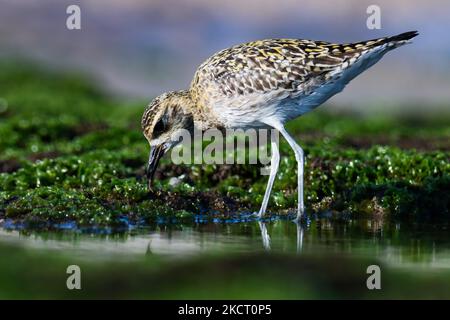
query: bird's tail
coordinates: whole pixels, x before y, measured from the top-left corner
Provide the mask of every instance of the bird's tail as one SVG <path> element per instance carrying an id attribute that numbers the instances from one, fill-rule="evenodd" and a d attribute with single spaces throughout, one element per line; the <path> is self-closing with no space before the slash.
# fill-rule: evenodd
<path id="1" fill-rule="evenodd" d="M 387 42 L 398 42 L 402 43 L 407 42 L 411 39 L 415 37 L 419 34 L 418 31 L 409 31 L 407 32 L 401 33 L 401 34 L 389 37 L 386 38 Z"/>
<path id="2" fill-rule="evenodd" d="M 398 35 L 388 37 L 383 41 L 389 45 L 390 46 L 397 47 L 411 42 L 410 40 L 415 37 L 419 34 L 418 31 L 410 31 L 408 32 L 402 33 Z"/>
<path id="3" fill-rule="evenodd" d="M 369 40 L 362 43 L 364 46 L 373 48 L 382 46 L 388 48 L 395 48 L 401 46 L 405 44 L 410 43 L 410 40 L 415 37 L 419 34 L 418 31 L 408 31 L 410 32 L 406 32 L 393 36 L 381 38 Z"/>

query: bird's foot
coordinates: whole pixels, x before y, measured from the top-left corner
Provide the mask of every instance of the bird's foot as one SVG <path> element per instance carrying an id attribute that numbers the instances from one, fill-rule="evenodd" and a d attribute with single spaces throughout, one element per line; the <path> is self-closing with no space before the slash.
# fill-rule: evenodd
<path id="1" fill-rule="evenodd" d="M 294 219 L 291 220 L 295 222 L 296 223 L 301 223 L 305 218 L 305 210 L 306 209 L 302 208 L 297 211 L 297 214 Z"/>
<path id="2" fill-rule="evenodd" d="M 293 220 L 293 222 L 298 223 L 300 223 L 302 219 L 303 219 L 305 215 L 305 211 L 303 206 L 298 208 L 296 217 Z"/>
<path id="3" fill-rule="evenodd" d="M 258 219 L 262 219 L 265 215 L 266 213 L 264 209 L 263 211 L 262 207 L 258 212 L 253 212 L 252 216 L 254 216 Z"/>
<path id="4" fill-rule="evenodd" d="M 260 210 L 259 212 L 258 210 L 258 212 L 254 212 L 250 215 L 258 219 L 261 219 L 263 215 Z"/>

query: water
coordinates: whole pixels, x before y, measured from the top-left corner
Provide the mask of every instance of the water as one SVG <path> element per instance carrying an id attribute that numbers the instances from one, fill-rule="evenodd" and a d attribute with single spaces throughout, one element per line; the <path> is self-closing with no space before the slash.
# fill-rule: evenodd
<path id="1" fill-rule="evenodd" d="M 199 256 L 203 254 L 217 254 L 263 252 L 283 253 L 296 255 L 309 254 L 342 254 L 365 257 L 373 257 L 393 266 L 410 267 L 442 268 L 450 269 L 450 236 L 447 225 L 438 225 L 387 223 L 371 220 L 350 220 L 343 222 L 334 222 L 327 220 L 314 220 L 305 225 L 299 225 L 290 221 L 280 220 L 262 223 L 257 221 L 234 223 L 200 223 L 188 226 L 182 225 L 157 225 L 137 228 L 124 232 L 116 233 L 106 229 L 75 229 L 70 224 L 56 231 L 32 231 L 24 229 L 0 228 L 0 243 L 24 247 L 32 251 L 56 251 L 62 254 L 87 259 L 98 259 L 131 260 L 147 255 L 169 260 Z"/>

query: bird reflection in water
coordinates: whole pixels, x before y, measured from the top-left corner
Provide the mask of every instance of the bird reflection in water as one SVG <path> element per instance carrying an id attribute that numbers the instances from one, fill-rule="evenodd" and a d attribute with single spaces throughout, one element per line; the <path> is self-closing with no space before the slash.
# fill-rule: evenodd
<path id="1" fill-rule="evenodd" d="M 270 236 L 267 229 L 267 225 L 266 222 L 260 221 L 258 221 L 259 229 L 260 227 L 261 236 L 263 247 L 266 251 L 270 251 L 271 249 L 271 241 Z M 300 222 L 296 221 L 295 223 L 296 227 L 296 232 L 297 236 L 296 243 L 296 249 L 297 253 L 301 253 L 303 246 L 304 229 Z"/>

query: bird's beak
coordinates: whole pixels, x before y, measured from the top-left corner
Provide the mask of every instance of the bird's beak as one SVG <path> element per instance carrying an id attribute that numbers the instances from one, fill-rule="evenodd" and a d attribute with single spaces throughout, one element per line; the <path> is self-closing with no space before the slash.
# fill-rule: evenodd
<path id="1" fill-rule="evenodd" d="M 146 173 L 148 181 L 148 187 L 149 191 L 152 191 L 152 186 L 154 175 L 158 165 L 160 158 L 164 155 L 166 148 L 164 144 L 160 144 L 162 145 L 155 146 L 151 148 L 148 164 Z"/>

